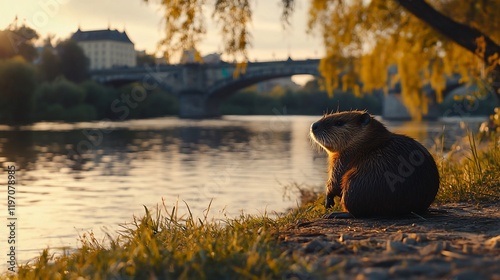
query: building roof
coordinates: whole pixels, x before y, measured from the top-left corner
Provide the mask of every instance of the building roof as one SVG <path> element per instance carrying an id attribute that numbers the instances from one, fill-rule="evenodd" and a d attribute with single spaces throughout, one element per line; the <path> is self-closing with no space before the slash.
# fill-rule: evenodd
<path id="1" fill-rule="evenodd" d="M 134 44 L 129 38 L 125 31 L 120 33 L 118 30 L 109 30 L 111 29 L 102 30 L 82 31 L 79 29 L 72 35 L 71 39 L 78 42 L 89 41 L 101 41 L 106 40 L 124 42 Z"/>

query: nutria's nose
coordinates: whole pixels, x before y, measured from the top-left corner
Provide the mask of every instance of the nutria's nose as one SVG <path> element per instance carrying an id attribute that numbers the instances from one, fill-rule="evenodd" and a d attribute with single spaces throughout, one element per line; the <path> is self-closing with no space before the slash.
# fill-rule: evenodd
<path id="1" fill-rule="evenodd" d="M 318 129 L 319 125 L 316 121 L 315 124 L 314 122 L 311 126 L 311 131 L 314 131 Z"/>

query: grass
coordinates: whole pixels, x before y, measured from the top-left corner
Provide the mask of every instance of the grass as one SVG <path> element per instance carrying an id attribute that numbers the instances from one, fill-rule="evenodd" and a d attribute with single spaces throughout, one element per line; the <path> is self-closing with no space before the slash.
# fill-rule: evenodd
<path id="1" fill-rule="evenodd" d="M 32 263 L 20 266 L 17 279 L 237 279 L 270 279 L 281 278 L 284 274 L 305 273 L 316 273 L 306 266 L 281 250 L 275 235 L 286 226 L 317 217 L 325 212 L 319 199 L 317 202 L 308 203 L 272 219 L 266 216 L 256 217 L 241 214 L 237 219 L 228 219 L 219 222 L 206 218 L 196 219 L 190 214 L 185 217 L 179 217 L 176 206 L 168 212 L 164 203 L 153 213 L 148 209 L 143 217 L 135 220 L 131 225 L 124 226 L 119 236 L 115 238 L 108 236 L 104 242 L 96 240 L 92 233 L 87 234 L 82 237 L 81 247 L 72 253 L 57 257 L 50 255 L 47 250 L 43 251 L 39 258 Z"/>
<path id="2" fill-rule="evenodd" d="M 277 236 L 284 230 L 299 223 L 318 218 L 327 212 L 323 206 L 324 196 L 296 185 L 292 185 L 291 189 L 298 191 L 304 200 L 295 208 L 271 218 L 265 214 L 257 217 L 242 214 L 237 218 L 218 221 L 210 220 L 207 215 L 198 219 L 191 214 L 179 216 L 176 206 L 169 210 L 163 202 L 153 213 L 145 207 L 145 215 L 141 218 L 137 218 L 129 225 L 124 225 L 118 237 L 109 236 L 103 241 L 97 240 L 91 232 L 81 237 L 81 246 L 73 252 L 58 256 L 50 255 L 48 250 L 44 250 L 38 259 L 20 267 L 17 275 L 4 274 L 0 279 L 11 277 L 15 279 L 272 279 L 303 275 L 320 278 L 324 278 L 323 272 L 316 270 L 292 252 L 288 252 L 278 243 Z M 438 162 L 441 175 L 441 187 L 437 198 L 437 202 L 478 201 L 499 201 L 500 187 L 500 148 L 496 140 L 490 141 L 487 149 L 480 150 L 474 137 L 469 136 L 470 147 L 470 155 L 458 160 L 451 156 Z"/>
<path id="3" fill-rule="evenodd" d="M 447 160 L 441 160 L 439 164 L 441 179 L 440 190 L 437 197 L 437 202 L 459 202 L 466 201 L 473 202 L 496 201 L 500 201 L 500 149 L 499 142 L 493 138 L 482 144 L 483 146 L 480 150 L 478 140 L 475 136 L 469 133 L 468 138 L 470 152 L 464 157 L 460 157 L 456 160 L 452 154 Z"/>

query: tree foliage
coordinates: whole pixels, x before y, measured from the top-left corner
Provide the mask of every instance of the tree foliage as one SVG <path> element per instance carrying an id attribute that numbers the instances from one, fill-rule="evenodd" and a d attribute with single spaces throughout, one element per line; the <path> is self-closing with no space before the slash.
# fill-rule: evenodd
<path id="1" fill-rule="evenodd" d="M 158 44 L 162 51 L 166 60 L 170 61 L 173 55 L 183 50 L 196 49 L 197 44 L 203 39 L 203 35 L 206 33 L 205 20 L 205 15 L 208 8 L 208 0 L 186 0 L 182 1 L 174 0 L 142 0 L 145 2 L 157 2 L 164 8 L 164 28 L 165 36 Z M 218 24 L 222 38 L 224 52 L 236 60 L 247 60 L 247 48 L 250 44 L 250 33 L 247 26 L 251 23 L 251 8 L 249 0 L 216 0 L 211 2 L 213 2 L 212 17 Z"/>
<path id="2" fill-rule="evenodd" d="M 38 69 L 40 80 L 45 81 L 52 81 L 56 79 L 61 73 L 60 68 L 60 62 L 59 58 L 52 47 L 47 46 L 43 48 L 43 49 L 40 55 L 40 60 L 38 65 Z"/>
<path id="3" fill-rule="evenodd" d="M 428 104 L 433 101 L 422 90 L 425 84 L 430 84 L 436 93 L 438 102 L 442 101 L 446 83 L 446 76 L 458 72 L 465 83 L 479 78 L 491 87 L 495 94 L 500 97 L 500 32 L 500 18 L 497 14 L 500 4 L 498 0 L 434 0 L 431 5 L 424 0 L 309 0 L 309 31 L 322 37 L 326 53 L 320 64 L 320 69 L 325 79 L 325 85 L 330 93 L 341 84 L 346 88 L 350 88 L 357 94 L 375 89 L 385 89 L 395 82 L 401 83 L 401 95 L 412 116 L 419 119 L 426 112 Z M 240 59 L 246 59 L 246 50 L 250 44 L 250 36 L 247 27 L 251 20 L 252 8 L 248 0 L 218 0 L 214 1 L 200 0 L 168 1 L 159 1 L 165 12 L 165 27 L 168 36 L 160 43 L 168 50 L 169 54 L 182 48 L 193 48 L 200 40 L 205 31 L 203 10 L 210 4 L 214 7 L 212 17 L 220 23 L 225 52 Z M 281 0 L 283 20 L 285 24 L 294 10 L 295 0 Z M 396 64 L 398 70 L 396 75 L 389 75 L 388 67 Z M 359 87 L 361 81 L 363 88 Z"/>
<path id="4" fill-rule="evenodd" d="M 144 54 L 138 54 L 137 57 L 137 66 L 154 65 L 156 64 L 156 59 L 154 55 L 146 53 L 142 53 Z"/>
<path id="5" fill-rule="evenodd" d="M 22 56 L 26 61 L 31 62 L 37 57 L 37 52 L 34 46 L 34 42 L 39 36 L 35 30 L 25 25 L 19 26 L 17 25 L 17 21 L 15 21 L 4 30 L 0 30 L 0 59 L 5 59 L 12 58 L 16 56 Z"/>
<path id="6" fill-rule="evenodd" d="M 2 61 L 0 59 L 0 122 L 15 125 L 24 124 L 29 123 L 32 119 L 33 105 L 33 98 L 36 85 L 36 75 L 35 68 L 31 65 L 26 63 L 24 59 L 18 56 L 14 58 Z"/>
<path id="7" fill-rule="evenodd" d="M 355 109 L 362 110 L 367 110 L 373 114 L 382 114 L 380 94 L 367 94 L 360 97 L 355 96 L 352 92 L 344 92 L 337 89 L 332 99 L 329 97 L 327 92 L 321 89 L 316 80 L 310 82 L 308 87 L 297 91 L 281 88 L 280 94 L 258 93 L 253 89 L 248 88 L 236 93 L 230 97 L 221 104 L 221 112 L 225 115 L 270 115 L 275 114 L 277 108 L 287 114 L 298 115 L 314 115 L 339 110 L 351 110 Z"/>
<path id="8" fill-rule="evenodd" d="M 165 36 L 159 43 L 159 47 L 163 47 L 164 58 L 168 61 L 170 61 L 173 54 L 185 49 L 192 49 L 200 42 L 205 31 L 203 11 L 206 0 L 200 0 L 179 1 L 175 0 L 157 0 L 164 8 L 164 28 Z M 149 2 L 151 0 L 142 0 L 145 2 Z"/>
<path id="9" fill-rule="evenodd" d="M 78 83 L 85 81 L 88 77 L 89 66 L 89 62 L 82 49 L 78 45 L 77 43 L 71 40 L 67 40 L 59 43 L 56 48 L 59 57 L 60 65 L 60 70 L 63 75 L 69 80 L 73 82 Z"/>
<path id="10" fill-rule="evenodd" d="M 484 54 L 481 43 L 487 37 L 500 42 L 497 30 L 500 20 L 494 13 L 500 6 L 498 1 L 449 0 L 433 1 L 434 7 L 430 6 L 424 1 L 396 1 L 374 0 L 368 2 L 361 0 L 344 1 L 340 0 L 323 1 L 313 0 L 309 11 L 309 30 L 318 30 L 322 37 L 326 50 L 326 57 L 321 64 L 321 71 L 326 77 L 327 86 L 338 84 L 336 71 L 347 71 L 350 82 L 363 81 L 365 91 L 387 87 L 389 82 L 400 81 L 402 97 L 412 116 L 417 118 L 426 113 L 429 102 L 428 97 L 422 89 L 425 84 L 430 84 L 437 94 L 437 101 L 441 102 L 446 83 L 446 77 L 458 72 L 465 83 L 473 78 L 480 78 L 484 66 L 483 61 Z M 469 48 L 460 43 L 469 26 L 481 31 L 467 43 Z M 442 15 L 439 25 L 445 25 L 444 30 L 440 30 L 427 22 Z M 423 8 L 427 13 L 436 12 L 434 18 L 424 20 L 418 16 Z M 397 75 L 390 77 L 387 70 L 390 65 L 397 65 Z M 453 32 L 454 23 L 462 25 L 452 35 L 444 32 Z M 417 8 L 406 2 L 424 4 Z"/>

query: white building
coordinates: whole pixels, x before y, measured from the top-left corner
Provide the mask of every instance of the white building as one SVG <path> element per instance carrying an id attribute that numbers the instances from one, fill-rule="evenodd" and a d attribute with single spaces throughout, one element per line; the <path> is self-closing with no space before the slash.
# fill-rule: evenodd
<path id="1" fill-rule="evenodd" d="M 71 39 L 77 42 L 80 47 L 82 48 L 90 63 L 90 70 L 102 69 L 126 66 L 131 67 L 136 66 L 136 53 L 134 49 L 134 45 L 125 32 L 120 32 L 117 30 L 110 30 L 109 28 L 106 30 L 102 30 L 82 31 L 79 29 L 72 35 Z"/>

